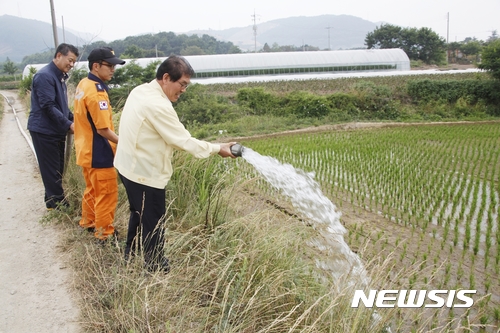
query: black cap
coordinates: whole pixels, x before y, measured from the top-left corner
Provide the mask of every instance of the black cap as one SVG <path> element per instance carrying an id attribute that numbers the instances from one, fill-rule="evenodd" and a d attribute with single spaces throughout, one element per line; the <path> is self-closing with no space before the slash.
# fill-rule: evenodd
<path id="1" fill-rule="evenodd" d="M 107 47 L 101 47 L 92 50 L 88 57 L 88 61 L 91 62 L 105 61 L 111 64 L 117 65 L 115 64 L 124 65 L 125 61 L 121 59 L 116 57 L 113 50 L 111 48 Z"/>

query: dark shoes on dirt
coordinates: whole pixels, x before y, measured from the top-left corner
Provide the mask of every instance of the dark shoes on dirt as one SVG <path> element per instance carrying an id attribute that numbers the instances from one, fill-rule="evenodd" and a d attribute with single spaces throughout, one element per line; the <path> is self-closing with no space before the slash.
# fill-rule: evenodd
<path id="1" fill-rule="evenodd" d="M 145 262 L 145 267 L 148 271 L 152 273 L 157 272 L 169 273 L 170 271 L 170 267 L 168 258 L 164 257 L 163 256 L 160 260 L 148 261 Z"/>
<path id="2" fill-rule="evenodd" d="M 104 239 L 97 239 L 97 244 L 101 246 L 104 246 L 109 243 L 107 242 L 114 241 L 118 241 L 118 236 L 119 234 L 117 230 L 114 230 L 114 231 L 113 235 L 111 235 Z M 89 227 L 88 229 L 90 229 Z"/>
<path id="3" fill-rule="evenodd" d="M 168 258 L 162 256 L 160 259 L 152 260 L 146 258 L 144 263 L 144 267 L 148 272 L 153 273 L 158 272 L 162 272 L 166 274 L 170 272 L 170 266 Z M 134 254 L 129 248 L 125 248 L 124 259 L 125 263 L 128 263 Z"/>
<path id="4" fill-rule="evenodd" d="M 82 230 L 88 232 L 90 234 L 94 234 L 95 232 L 95 228 L 93 227 L 83 228 L 85 227 L 80 227 Z"/>
<path id="5" fill-rule="evenodd" d="M 51 211 L 54 210 L 58 211 L 65 212 L 69 211 L 70 207 L 70 205 L 67 201 L 63 200 L 64 201 L 54 202 L 48 202 L 46 203 L 46 207 L 47 211 Z"/>

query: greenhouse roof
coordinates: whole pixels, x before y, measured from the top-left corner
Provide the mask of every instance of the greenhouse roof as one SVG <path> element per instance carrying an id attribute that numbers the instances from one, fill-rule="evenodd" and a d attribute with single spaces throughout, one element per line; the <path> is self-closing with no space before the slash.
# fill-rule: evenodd
<path id="1" fill-rule="evenodd" d="M 225 76 L 229 71 L 235 76 L 244 71 L 248 75 L 270 74 L 275 70 L 282 70 L 275 73 L 299 73 L 303 68 L 305 72 L 367 70 L 410 70 L 410 60 L 404 51 L 400 49 L 366 49 L 361 50 L 319 51 L 291 52 L 259 53 L 248 53 L 213 55 L 185 56 L 195 71 L 197 76 L 206 73 L 207 77 L 218 72 L 217 76 Z M 128 64 L 133 61 L 144 68 L 153 61 L 163 61 L 167 57 L 159 58 L 126 59 Z M 32 64 L 26 66 L 23 72 L 23 77 L 29 74 L 29 67 L 35 67 L 37 70 L 47 64 Z M 74 67 L 88 69 L 87 61 L 81 61 Z"/>
<path id="2" fill-rule="evenodd" d="M 386 64 L 393 64 L 400 65 L 398 69 L 404 70 L 409 69 L 409 58 L 403 50 L 399 49 L 378 49 L 374 50 L 354 50 L 332 51 L 290 52 L 260 53 L 231 54 L 200 56 L 185 56 L 196 72 L 207 72 L 254 69 L 315 67 L 338 66 L 352 66 Z"/>

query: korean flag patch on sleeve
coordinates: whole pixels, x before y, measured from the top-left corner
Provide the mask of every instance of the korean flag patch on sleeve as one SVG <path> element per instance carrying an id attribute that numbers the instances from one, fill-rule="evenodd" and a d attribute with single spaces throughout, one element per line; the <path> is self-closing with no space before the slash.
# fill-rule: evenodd
<path id="1" fill-rule="evenodd" d="M 99 104 L 100 110 L 108 110 L 108 102 L 104 100 L 103 101 L 99 101 Z"/>

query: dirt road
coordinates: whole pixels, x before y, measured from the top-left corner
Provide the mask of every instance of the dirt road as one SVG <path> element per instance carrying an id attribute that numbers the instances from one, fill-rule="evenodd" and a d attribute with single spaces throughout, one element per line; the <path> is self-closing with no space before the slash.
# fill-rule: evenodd
<path id="1" fill-rule="evenodd" d="M 39 219 L 46 213 L 43 201 L 43 185 L 37 169 L 36 159 L 27 142 L 19 130 L 14 114 L 4 98 L 0 96 L 5 111 L 0 126 L 0 177 L 1 181 L 0 192 L 0 333 L 55 333 L 70 333 L 79 332 L 77 304 L 72 300 L 70 291 L 71 279 L 71 271 L 66 266 L 58 248 L 59 236 L 58 232 L 53 226 L 43 226 Z M 27 112 L 18 101 L 16 91 L 0 91 L 4 95 L 8 97 L 16 110 L 23 129 L 26 129 L 26 120 Z"/>

